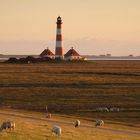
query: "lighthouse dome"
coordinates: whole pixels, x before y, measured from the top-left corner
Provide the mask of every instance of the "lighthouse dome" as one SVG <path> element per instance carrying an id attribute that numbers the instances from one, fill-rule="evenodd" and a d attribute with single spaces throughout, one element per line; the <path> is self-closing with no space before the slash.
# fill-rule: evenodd
<path id="1" fill-rule="evenodd" d="M 57 20 L 61 20 L 61 18 L 62 17 L 58 16 Z"/>

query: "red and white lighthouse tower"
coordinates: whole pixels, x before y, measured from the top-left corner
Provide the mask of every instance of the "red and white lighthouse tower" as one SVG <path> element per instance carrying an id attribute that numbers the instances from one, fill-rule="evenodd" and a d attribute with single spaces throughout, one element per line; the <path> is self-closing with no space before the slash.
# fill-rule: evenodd
<path id="1" fill-rule="evenodd" d="M 63 51 L 62 38 L 62 29 L 61 31 L 62 20 L 60 16 L 57 18 L 57 23 L 56 21 L 57 26 L 56 37 L 56 44 L 55 55 L 55 59 L 64 59 Z"/>

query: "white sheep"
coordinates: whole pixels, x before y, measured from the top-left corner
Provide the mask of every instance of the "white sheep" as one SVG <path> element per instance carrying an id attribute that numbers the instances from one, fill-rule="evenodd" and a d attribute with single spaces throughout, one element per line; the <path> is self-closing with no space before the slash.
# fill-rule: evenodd
<path id="1" fill-rule="evenodd" d="M 3 122 L 0 128 L 1 131 L 5 129 L 6 130 L 7 129 L 11 130 L 10 131 L 15 129 L 15 122 L 7 121 L 5 122 Z"/>
<path id="2" fill-rule="evenodd" d="M 114 107 L 110 108 L 110 111 L 113 112 L 119 112 L 120 110 L 120 109 L 116 107 Z"/>
<path id="3" fill-rule="evenodd" d="M 102 120 L 96 120 L 95 127 L 99 126 L 103 126 L 104 125 L 104 121 Z"/>
<path id="4" fill-rule="evenodd" d="M 76 127 L 79 127 L 80 125 L 80 121 L 78 120 L 77 119 L 74 123 L 75 128 Z"/>
<path id="5" fill-rule="evenodd" d="M 104 112 L 109 112 L 109 109 L 106 107 L 100 107 L 95 109 L 97 110 L 95 111 Z"/>
<path id="6" fill-rule="evenodd" d="M 52 131 L 53 134 L 54 132 L 57 136 L 61 136 L 61 127 L 57 126 L 53 126 Z"/>
<path id="7" fill-rule="evenodd" d="M 51 118 L 52 117 L 51 113 L 47 113 L 46 118 Z"/>

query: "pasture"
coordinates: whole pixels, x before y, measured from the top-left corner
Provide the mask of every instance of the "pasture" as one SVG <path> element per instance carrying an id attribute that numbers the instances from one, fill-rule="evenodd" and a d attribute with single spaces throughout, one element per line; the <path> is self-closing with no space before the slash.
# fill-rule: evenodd
<path id="1" fill-rule="evenodd" d="M 8 130 L 0 132 L 0 139 L 3 140 L 59 140 L 57 139 L 66 140 L 125 140 L 123 139 L 132 140 L 138 140 L 140 136 L 136 135 L 133 135 L 133 133 L 137 132 L 138 134 L 139 130 L 138 128 L 133 128 L 125 126 L 106 123 L 105 124 L 104 126 L 97 128 L 94 127 L 95 123 L 90 121 L 86 121 L 81 119 L 81 125 L 90 126 L 88 125 L 93 126 L 92 128 L 84 127 L 80 126 L 79 128 L 75 128 L 72 124 L 76 119 L 76 117 L 67 118 L 69 117 L 64 115 L 62 116 L 57 114 L 53 114 L 53 116 L 50 120 L 45 118 L 45 113 L 39 113 L 31 111 L 12 110 L 6 109 L 8 110 L 0 110 L 0 122 L 10 120 L 10 121 L 14 121 L 16 125 L 15 130 L 10 132 Z M 57 136 L 51 133 L 51 128 L 55 125 L 56 125 L 55 121 L 61 124 L 56 124 L 59 125 L 62 129 L 62 133 L 61 137 L 57 137 Z M 27 116 L 28 117 L 28 116 L 37 118 L 41 118 L 47 122 L 44 122 L 40 120 L 38 121 L 30 118 L 23 118 Z M 5 113 L 17 115 L 22 117 L 6 116 L 2 116 L 1 113 Z M 110 129 L 119 130 L 126 131 L 128 134 L 110 131 Z M 62 123 L 60 122 L 71 123 L 70 125 Z M 109 129 L 109 130 L 106 129 L 110 128 Z"/>
<path id="2" fill-rule="evenodd" d="M 50 112 L 55 113 L 71 115 L 79 116 L 92 121 L 92 118 L 101 118 L 108 121 L 115 121 L 119 123 L 128 124 L 132 126 L 132 127 L 140 123 L 140 61 L 94 61 L 90 62 L 73 62 L 51 63 L 29 64 L 8 64 L 0 63 L 0 106 L 18 109 L 39 111 L 41 112 L 45 112 L 45 106 L 47 105 Z M 103 113 L 94 111 L 98 107 L 118 107 L 122 110 L 119 112 L 109 112 Z"/>

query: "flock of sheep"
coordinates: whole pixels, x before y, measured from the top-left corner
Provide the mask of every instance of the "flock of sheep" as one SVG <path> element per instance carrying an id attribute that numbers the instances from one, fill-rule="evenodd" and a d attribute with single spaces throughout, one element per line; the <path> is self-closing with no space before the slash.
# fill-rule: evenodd
<path id="1" fill-rule="evenodd" d="M 0 131 L 7 130 L 11 131 L 15 129 L 15 122 L 10 121 L 6 121 L 1 124 Z M 51 131 L 53 131 L 51 132 L 57 135 L 57 136 L 61 136 L 61 127 L 59 126 L 53 126 Z M 95 127 L 104 125 L 104 121 L 102 120 L 96 120 Z M 79 127 L 80 125 L 80 120 L 76 120 L 74 123 L 74 127 Z M 49 114 L 50 116 L 52 115 L 50 114 Z"/>
<path id="2" fill-rule="evenodd" d="M 57 136 L 61 136 L 61 127 L 59 126 L 53 126 L 52 131 L 52 133 L 56 134 Z M 99 126 L 103 126 L 104 125 L 104 121 L 102 120 L 96 120 L 95 125 L 95 127 Z M 79 127 L 81 123 L 80 120 L 76 120 L 73 124 L 74 124 L 74 127 Z M 47 113 L 46 118 L 51 118 L 52 117 L 51 113 Z"/>
<path id="3" fill-rule="evenodd" d="M 52 129 L 52 133 L 54 133 L 58 136 L 61 136 L 61 127 L 59 126 L 54 126 Z M 99 126 L 103 126 L 104 125 L 104 121 L 102 120 L 96 120 L 95 125 L 95 127 Z M 76 120 L 74 123 L 74 127 L 79 127 L 81 122 L 79 121 L 81 120 Z"/>
<path id="4" fill-rule="evenodd" d="M 109 108 L 105 107 L 98 107 L 100 108 L 96 108 L 95 111 L 100 112 L 119 112 L 120 110 L 120 108 L 116 107 Z"/>
<path id="5" fill-rule="evenodd" d="M 9 129 L 9 131 L 14 130 L 15 128 L 15 122 L 10 121 L 6 121 L 2 123 L 0 127 L 0 131 L 6 130 Z M 95 109 L 97 110 L 95 111 L 102 112 L 119 112 L 120 110 L 119 108 L 115 107 L 113 107 L 109 109 L 106 107 L 100 107 Z M 53 126 L 51 130 L 52 132 L 53 133 L 57 135 L 57 136 L 61 136 L 61 127 L 59 126 Z M 96 120 L 95 123 L 95 127 L 99 126 L 103 126 L 104 125 L 104 121 L 99 119 L 100 120 Z M 46 105 L 46 109 L 47 115 L 46 113 L 46 118 L 50 119 L 52 117 L 51 113 L 48 112 L 48 109 Z M 74 127 L 79 127 L 81 123 L 80 124 L 80 120 L 76 120 L 73 124 L 74 124 Z"/>

